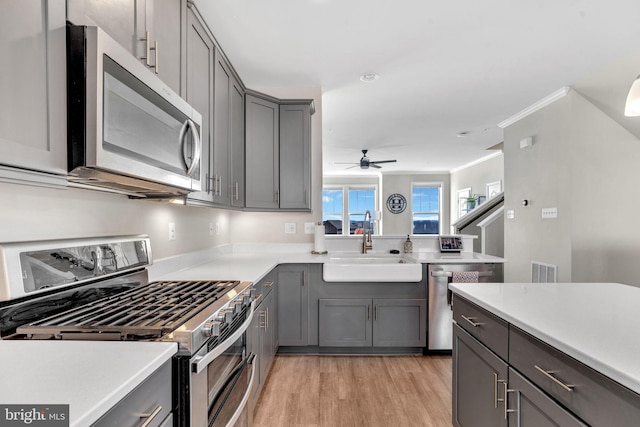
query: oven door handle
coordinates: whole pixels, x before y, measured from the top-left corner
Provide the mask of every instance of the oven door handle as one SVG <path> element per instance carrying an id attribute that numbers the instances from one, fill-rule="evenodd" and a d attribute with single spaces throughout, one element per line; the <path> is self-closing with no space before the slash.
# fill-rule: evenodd
<path id="1" fill-rule="evenodd" d="M 255 373 L 257 362 L 258 362 L 255 357 L 255 354 L 250 355 L 248 363 L 252 365 L 251 372 L 251 376 L 248 384 L 247 389 L 238 407 L 235 412 L 226 425 L 226 427 L 233 427 L 244 410 L 246 406 L 252 391 L 255 377 Z"/>
<path id="2" fill-rule="evenodd" d="M 255 300 L 251 302 L 249 313 L 244 323 L 231 335 L 224 341 L 218 345 L 212 350 L 205 355 L 196 357 L 192 365 L 192 371 L 199 374 L 216 358 L 223 353 L 236 342 L 236 341 L 249 327 L 253 319 L 254 311 L 256 302 Z"/>

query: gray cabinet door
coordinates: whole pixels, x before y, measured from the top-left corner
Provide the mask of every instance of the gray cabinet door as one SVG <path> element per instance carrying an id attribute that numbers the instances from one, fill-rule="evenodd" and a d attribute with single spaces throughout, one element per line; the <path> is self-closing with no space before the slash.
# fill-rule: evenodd
<path id="1" fill-rule="evenodd" d="M 183 30 L 186 26 L 186 0 L 121 0 L 115 1 L 93 0 L 68 0 L 68 17 L 71 22 L 78 25 L 97 25 L 144 63 L 177 93 L 181 94 L 181 66 L 184 36 Z M 147 31 L 150 35 L 147 41 Z"/>
<path id="2" fill-rule="evenodd" d="M 311 117 L 309 104 L 302 105 L 280 105 L 280 208 L 287 209 L 310 209 L 310 163 Z"/>
<path id="3" fill-rule="evenodd" d="M 0 39 L 0 90 L 1 95 L 0 107 L 0 164 L 64 175 L 67 171 L 66 148 L 66 10 L 64 0 L 25 0 L 21 1 L 4 1 L 0 3 L 0 27 L 3 35 Z"/>
<path id="4" fill-rule="evenodd" d="M 214 102 L 214 132 L 213 155 L 213 166 L 212 170 L 214 194 L 214 202 L 224 205 L 230 205 L 229 163 L 230 129 L 230 88 L 231 74 L 228 66 L 224 61 L 218 52 L 215 63 Z"/>
<path id="5" fill-rule="evenodd" d="M 247 94 L 246 99 L 246 167 L 245 171 L 246 181 L 246 200 L 245 204 L 247 208 L 270 209 L 277 209 L 279 205 L 279 110 L 278 104 Z"/>
<path id="6" fill-rule="evenodd" d="M 145 0 L 145 26 L 149 34 L 151 46 L 157 46 L 157 50 L 152 51 L 153 61 L 153 71 L 170 87 L 177 93 L 184 95 L 181 91 L 181 54 L 184 48 L 181 44 L 184 39 L 182 30 L 185 26 L 186 0 Z M 140 38 L 144 38 L 144 34 L 138 34 Z"/>
<path id="7" fill-rule="evenodd" d="M 508 370 L 508 365 L 456 324 L 454 324 L 452 361 L 453 381 L 452 394 L 453 424 L 457 427 L 471 427 L 478 426 L 507 427 L 507 420 L 505 416 L 504 395 L 506 389 L 504 385 L 507 380 Z"/>
<path id="8" fill-rule="evenodd" d="M 571 414 L 545 393 L 527 380 L 512 368 L 509 368 L 509 389 L 514 391 L 509 392 L 509 409 L 514 411 L 509 414 L 509 427 L 525 427 L 529 426 L 542 427 L 585 427 L 587 426 Z M 614 423 L 610 425 L 618 425 Z"/>
<path id="9" fill-rule="evenodd" d="M 260 307 L 259 317 L 261 318 L 262 333 L 261 338 L 261 349 L 260 368 L 262 385 L 266 379 L 275 355 L 275 347 L 272 318 L 275 313 L 273 312 L 274 302 L 274 292 L 270 292 L 263 301 Z"/>
<path id="10" fill-rule="evenodd" d="M 426 314 L 426 299 L 373 299 L 373 306 L 374 317 L 373 326 L 373 346 L 398 347 L 424 347 L 426 344 L 426 327 L 427 323 Z"/>
<path id="11" fill-rule="evenodd" d="M 231 170 L 230 174 L 231 194 L 231 206 L 236 207 L 244 207 L 245 203 L 245 116 L 244 93 L 239 83 L 235 79 L 231 79 L 231 86 L 230 101 L 231 123 L 230 127 L 231 137 L 231 159 L 230 164 Z"/>
<path id="12" fill-rule="evenodd" d="M 372 344 L 372 332 L 371 299 L 319 299 L 319 346 L 346 347 L 370 347 Z"/>
<path id="13" fill-rule="evenodd" d="M 191 8 L 188 12 L 187 26 L 186 61 L 186 101 L 202 115 L 201 137 L 202 141 L 202 159 L 200 171 L 200 179 L 203 184 L 203 191 L 190 193 L 188 197 L 190 201 L 196 200 L 208 202 L 212 201 L 210 166 L 212 159 L 211 146 L 213 142 L 213 96 L 212 92 L 215 49 L 212 41 Z"/>
<path id="14" fill-rule="evenodd" d="M 282 265 L 278 267 L 277 277 L 278 313 L 278 337 L 280 346 L 305 346 L 309 344 L 309 334 L 308 330 L 309 322 L 309 308 L 308 297 L 309 287 L 307 283 L 307 265 Z"/>

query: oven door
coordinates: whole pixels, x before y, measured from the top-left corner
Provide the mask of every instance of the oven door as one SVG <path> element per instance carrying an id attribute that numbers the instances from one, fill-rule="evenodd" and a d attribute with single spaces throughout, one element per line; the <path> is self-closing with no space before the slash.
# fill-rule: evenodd
<path id="1" fill-rule="evenodd" d="M 253 302 L 244 322 L 226 340 L 212 348 L 206 344 L 190 361 L 190 388 L 189 392 L 190 422 L 191 427 L 250 426 L 250 417 L 248 413 L 248 402 L 256 372 L 253 354 L 246 355 L 246 331 L 253 318 L 255 302 Z"/>

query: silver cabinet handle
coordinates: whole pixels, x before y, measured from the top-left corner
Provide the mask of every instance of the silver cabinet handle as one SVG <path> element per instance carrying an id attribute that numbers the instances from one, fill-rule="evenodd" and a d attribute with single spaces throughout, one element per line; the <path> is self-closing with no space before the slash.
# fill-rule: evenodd
<path id="1" fill-rule="evenodd" d="M 504 398 L 504 419 L 507 420 L 508 418 L 508 413 L 517 412 L 517 410 L 513 409 L 508 409 L 508 399 L 507 397 L 509 392 L 513 392 L 517 390 L 509 389 L 508 390 L 508 385 L 506 381 L 503 382 Z"/>
<path id="2" fill-rule="evenodd" d="M 154 43 L 154 47 L 150 49 L 155 51 L 155 63 L 153 67 L 156 75 L 157 74 L 159 73 L 159 56 L 158 43 L 156 40 Z"/>
<path id="3" fill-rule="evenodd" d="M 274 283 L 275 282 L 269 281 L 271 282 L 265 282 L 264 281 L 263 286 L 268 287 L 272 287 Z"/>
<path id="4" fill-rule="evenodd" d="M 475 322 L 474 323 L 475 318 L 471 317 L 467 317 L 463 315 L 461 315 L 462 318 L 474 327 L 477 327 L 482 325 L 485 323 Z"/>
<path id="5" fill-rule="evenodd" d="M 146 421 L 139 427 L 147 427 L 153 420 L 161 411 L 162 410 L 162 406 L 158 406 L 152 413 L 148 414 L 142 414 L 141 413 L 140 418 L 147 418 Z"/>
<path id="6" fill-rule="evenodd" d="M 234 196 L 236 201 L 239 200 L 239 184 L 236 180 L 235 185 L 235 194 Z"/>
<path id="7" fill-rule="evenodd" d="M 279 191 L 276 191 L 275 194 L 275 200 L 276 204 L 280 205 L 280 198 Z"/>
<path id="8" fill-rule="evenodd" d="M 498 402 L 505 402 L 505 406 L 506 406 L 506 401 L 505 401 L 506 395 L 502 398 L 498 398 L 498 384 L 501 383 L 505 384 L 508 382 L 505 380 L 500 380 L 497 373 L 493 373 L 494 381 L 494 409 L 497 409 L 498 406 Z"/>
<path id="9" fill-rule="evenodd" d="M 378 305 L 377 303 L 374 307 L 374 320 L 377 320 L 378 309 Z"/>
<path id="10" fill-rule="evenodd" d="M 561 381 L 554 376 L 555 371 L 552 371 L 546 370 L 542 368 L 537 365 L 534 365 L 534 368 L 544 375 L 546 377 L 554 382 L 566 391 L 571 392 L 575 386 L 574 385 L 566 384 Z"/>
<path id="11" fill-rule="evenodd" d="M 367 320 L 370 320 L 370 305 L 367 305 Z"/>
<path id="12" fill-rule="evenodd" d="M 219 184 L 218 187 L 218 195 L 222 196 L 222 175 L 218 175 Z"/>
<path id="13" fill-rule="evenodd" d="M 305 190 L 305 205 L 308 205 L 309 204 L 308 191 L 309 190 Z"/>
<path id="14" fill-rule="evenodd" d="M 150 62 L 150 50 L 151 50 L 149 42 L 150 42 L 150 32 L 146 30 L 145 37 L 139 40 L 145 42 L 145 56 L 144 56 L 139 59 L 144 60 L 147 67 L 152 67 L 151 63 Z"/>

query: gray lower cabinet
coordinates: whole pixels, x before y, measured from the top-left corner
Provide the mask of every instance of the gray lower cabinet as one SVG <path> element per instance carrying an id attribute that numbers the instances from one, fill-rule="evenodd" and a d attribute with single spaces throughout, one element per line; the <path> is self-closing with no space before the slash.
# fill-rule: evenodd
<path id="1" fill-rule="evenodd" d="M 249 402 L 251 412 L 253 411 L 272 365 L 278 347 L 277 298 L 278 291 L 277 285 L 272 279 L 272 274 L 270 273 L 255 286 L 257 293 L 262 295 L 258 305 L 255 309 L 254 316 L 249 328 L 247 336 L 247 352 L 254 353 L 256 357 L 255 362 L 257 367 L 256 376 Z"/>
<path id="2" fill-rule="evenodd" d="M 424 347 L 426 343 L 426 299 L 373 299 L 342 298 L 338 299 L 319 299 L 319 345 L 335 347 Z"/>
<path id="3" fill-rule="evenodd" d="M 452 414 L 454 427 L 483 427 L 487 426 L 498 427 L 507 426 L 507 418 L 504 405 L 504 397 L 508 376 L 508 364 L 502 360 L 455 323 L 453 330 L 452 370 L 453 374 L 452 401 Z"/>
<path id="4" fill-rule="evenodd" d="M 210 177 L 210 166 L 212 162 L 213 128 L 213 99 L 212 92 L 214 71 L 215 47 L 205 28 L 193 8 L 189 7 L 187 18 L 186 51 L 186 101 L 202 115 L 201 140 L 202 144 L 200 180 L 204 185 L 202 191 L 190 193 L 188 197 L 188 203 L 199 202 L 213 202 Z"/>
<path id="5" fill-rule="evenodd" d="M 278 295 L 278 332 L 279 344 L 282 346 L 305 346 L 309 344 L 309 295 L 308 272 L 308 266 L 303 264 L 285 264 L 278 267 L 277 271 Z"/>
<path id="6" fill-rule="evenodd" d="M 92 425 L 96 427 L 127 426 L 141 425 L 152 427 L 171 425 L 172 415 L 172 378 L 171 361 L 169 360 L 159 368 L 97 421 Z"/>
<path id="7" fill-rule="evenodd" d="M 26 0 L 22 1 L 4 1 L 0 3 L 0 25 L 3 35 L 0 41 L 0 94 L 0 164 L 61 175 L 66 175 L 67 170 L 66 147 L 66 9 L 64 0 Z M 0 180 L 6 172 L 0 167 Z"/>
<path id="8" fill-rule="evenodd" d="M 640 395 L 626 388 L 609 378 L 482 308 L 454 294 L 453 389 L 453 422 L 456 427 L 485 426 L 504 426 L 507 422 L 510 427 L 584 426 L 601 427 L 626 427 L 637 426 L 640 418 Z"/>
<path id="9" fill-rule="evenodd" d="M 509 407 L 516 412 L 509 413 L 509 427 L 588 427 L 541 390 L 512 368 L 509 368 L 509 389 L 514 391 L 509 392 Z"/>
<path id="10" fill-rule="evenodd" d="M 123 0 L 115 1 L 93 0 L 68 0 L 68 20 L 76 25 L 97 25 L 144 63 L 178 94 L 182 94 L 181 89 L 183 84 L 181 67 L 184 35 L 182 31 L 186 26 L 186 0 Z"/>

